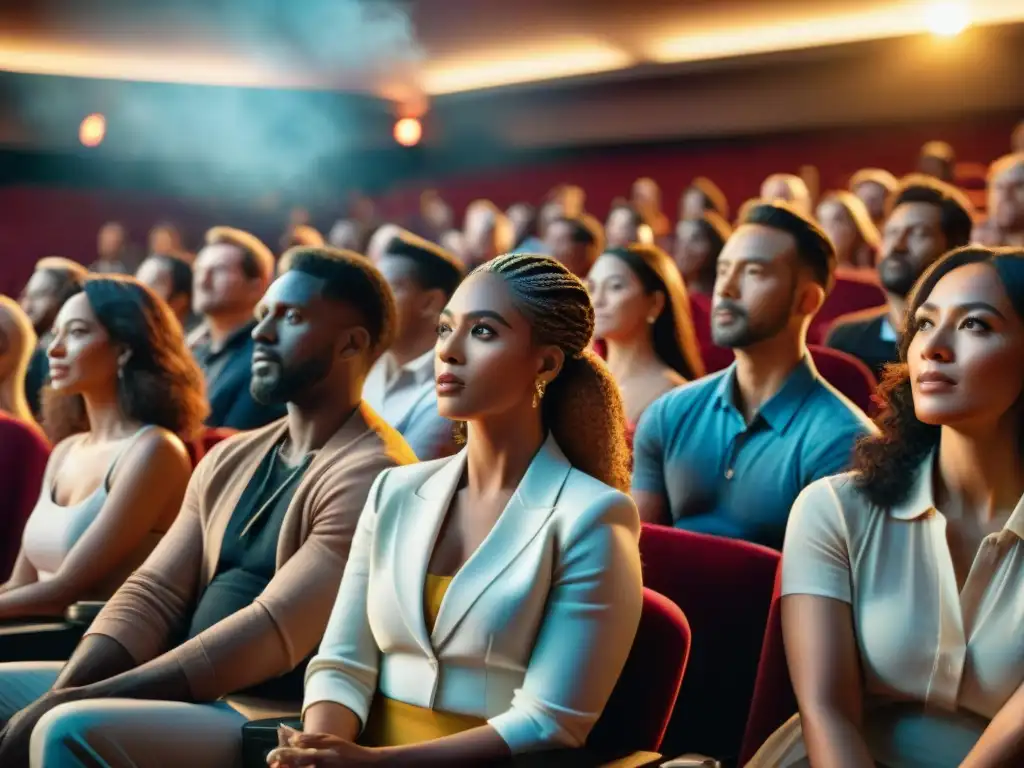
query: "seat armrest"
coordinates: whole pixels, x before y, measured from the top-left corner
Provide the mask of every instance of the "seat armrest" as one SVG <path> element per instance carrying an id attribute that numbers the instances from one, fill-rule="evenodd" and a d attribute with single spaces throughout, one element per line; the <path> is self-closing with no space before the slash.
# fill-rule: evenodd
<path id="1" fill-rule="evenodd" d="M 302 721 L 296 717 L 295 719 L 283 718 L 273 718 L 250 721 L 242 725 L 242 738 L 243 768 L 267 768 L 266 758 L 268 754 L 278 746 L 277 726 L 284 724 L 301 731 Z"/>
<path id="2" fill-rule="evenodd" d="M 689 753 L 672 759 L 661 764 L 660 768 L 722 768 L 721 762 L 713 758 L 707 756 L 691 753 Z"/>
<path id="3" fill-rule="evenodd" d="M 105 605 L 106 601 L 80 601 L 71 605 L 65 612 L 65 620 L 71 623 L 85 628 L 89 627 Z"/>

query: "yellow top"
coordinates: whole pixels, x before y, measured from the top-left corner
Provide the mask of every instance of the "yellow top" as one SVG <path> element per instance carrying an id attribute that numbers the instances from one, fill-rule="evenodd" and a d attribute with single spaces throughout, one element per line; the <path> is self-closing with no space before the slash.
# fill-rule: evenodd
<path id="1" fill-rule="evenodd" d="M 367 724 L 359 740 L 360 744 L 373 747 L 400 746 L 428 741 L 461 732 L 485 724 L 485 720 L 474 716 L 443 712 L 412 705 L 385 697 L 378 692 L 373 701 Z M 445 594 L 452 580 L 451 576 L 437 576 L 427 573 L 424 594 L 424 617 L 428 631 L 432 632 Z"/>

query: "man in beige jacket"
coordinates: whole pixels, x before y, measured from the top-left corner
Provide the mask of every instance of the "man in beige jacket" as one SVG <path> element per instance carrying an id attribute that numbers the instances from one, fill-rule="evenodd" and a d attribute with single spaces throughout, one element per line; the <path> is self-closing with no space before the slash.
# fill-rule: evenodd
<path id="1" fill-rule="evenodd" d="M 260 402 L 287 403 L 288 417 L 255 431 L 237 435 L 216 446 L 194 471 L 180 515 L 150 558 L 113 596 L 67 663 L 0 664 L 0 718 L 8 722 L 0 738 L 0 765 L 57 768 L 80 764 L 143 768 L 172 765 L 218 768 L 241 764 L 241 726 L 247 719 L 295 713 L 301 700 L 303 668 L 322 635 L 337 592 L 355 527 L 373 480 L 384 468 L 416 461 L 402 437 L 361 402 L 361 389 L 368 370 L 394 337 L 395 302 L 381 275 L 360 255 L 323 248 L 298 248 L 289 254 L 290 269 L 271 285 L 257 310 L 252 368 L 252 393 Z"/>

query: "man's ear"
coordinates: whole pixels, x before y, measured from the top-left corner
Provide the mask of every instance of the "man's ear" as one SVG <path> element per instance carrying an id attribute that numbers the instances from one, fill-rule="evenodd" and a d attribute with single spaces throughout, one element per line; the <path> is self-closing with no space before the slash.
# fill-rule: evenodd
<path id="1" fill-rule="evenodd" d="M 345 359 L 350 359 L 368 351 L 371 345 L 370 333 L 363 326 L 353 326 L 345 332 L 340 344 L 338 352 L 339 356 Z"/>
<path id="2" fill-rule="evenodd" d="M 801 290 L 797 309 L 799 313 L 808 316 L 813 316 L 819 311 L 825 300 L 826 294 L 824 287 L 817 282 L 812 280 L 807 280 L 802 291 Z"/>
<path id="3" fill-rule="evenodd" d="M 422 318 L 434 323 L 447 303 L 447 298 L 441 289 L 432 289 L 424 292 L 420 309 L 420 314 Z"/>

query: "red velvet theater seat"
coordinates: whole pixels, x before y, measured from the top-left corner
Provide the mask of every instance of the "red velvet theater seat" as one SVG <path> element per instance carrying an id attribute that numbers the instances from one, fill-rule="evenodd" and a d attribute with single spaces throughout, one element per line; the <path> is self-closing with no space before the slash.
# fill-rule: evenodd
<path id="1" fill-rule="evenodd" d="M 814 316 L 808 335 L 808 341 L 815 344 L 823 342 L 829 326 L 837 318 L 846 314 L 884 305 L 886 298 L 874 270 L 863 270 L 841 269 L 836 272 L 835 284 L 818 313 Z"/>
<path id="2" fill-rule="evenodd" d="M 878 383 L 871 370 L 860 360 L 844 352 L 821 346 L 807 345 L 820 376 L 824 379 L 863 411 L 871 417 L 875 414 L 876 408 L 873 398 Z"/>
<path id="3" fill-rule="evenodd" d="M 781 582 L 781 568 L 779 568 L 762 649 L 750 710 L 744 735 L 740 766 L 749 761 L 767 738 L 797 711 L 797 703 L 790 679 L 783 643 L 779 594 Z"/>
<path id="4" fill-rule="evenodd" d="M 780 553 L 759 545 L 653 525 L 644 525 L 640 543 L 645 585 L 669 597 L 683 610 L 693 634 L 690 663 L 661 750 L 668 758 L 685 753 L 701 753 L 732 764 L 739 754 L 759 661 Z"/>
<path id="5" fill-rule="evenodd" d="M 687 666 L 691 645 L 690 628 L 685 614 L 673 601 L 651 589 L 645 587 L 643 610 L 636 637 L 623 671 L 607 705 L 591 734 L 587 746 L 603 754 L 623 755 L 638 751 L 655 752 L 659 750 L 677 699 Z"/>

